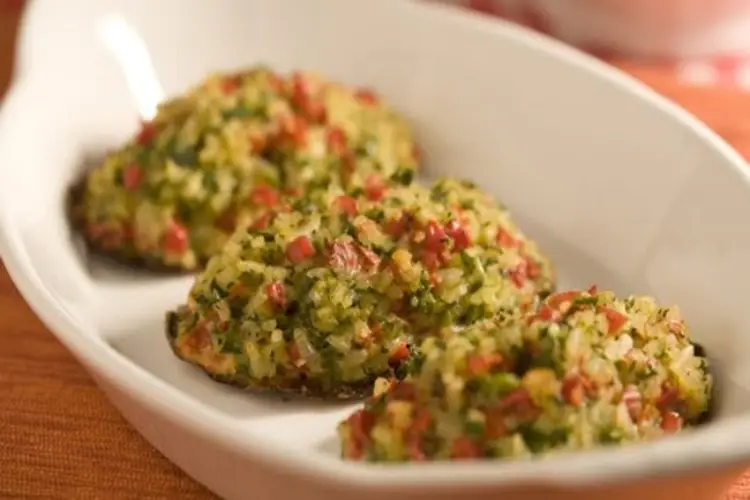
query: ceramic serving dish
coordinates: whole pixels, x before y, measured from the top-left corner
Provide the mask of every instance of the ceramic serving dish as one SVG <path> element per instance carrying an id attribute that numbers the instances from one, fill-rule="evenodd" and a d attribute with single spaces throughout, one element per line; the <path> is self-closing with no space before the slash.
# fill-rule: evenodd
<path id="1" fill-rule="evenodd" d="M 0 247 L 5 265 L 27 302 L 96 379 L 122 413 L 152 444 L 192 476 L 226 498 L 289 499 L 462 498 L 664 498 L 668 493 L 683 498 L 712 498 L 728 485 L 750 461 L 750 338 L 746 299 L 750 293 L 750 230 L 744 220 L 750 209 L 750 185 L 742 158 L 698 121 L 625 76 L 584 55 L 532 32 L 454 9 L 404 0 L 225 0 L 213 3 L 196 0 L 129 1 L 103 0 L 31 1 L 23 22 L 15 81 L 0 116 Z M 643 292 L 680 306 L 714 362 L 719 388 L 716 420 L 705 427 L 654 443 L 533 461 L 434 464 L 382 467 L 340 461 L 333 427 L 352 407 L 264 400 L 214 383 L 172 356 L 162 333 L 163 312 L 183 299 L 192 278 L 128 274 L 84 257 L 71 237 L 63 209 L 64 192 L 85 163 L 131 134 L 162 97 L 182 90 L 210 70 L 248 65 L 262 60 L 282 70 L 306 66 L 349 83 L 372 85 L 412 119 L 425 152 L 428 174 L 461 174 L 503 199 L 558 263 L 564 285 L 583 286 L 594 282 L 622 293 Z"/>

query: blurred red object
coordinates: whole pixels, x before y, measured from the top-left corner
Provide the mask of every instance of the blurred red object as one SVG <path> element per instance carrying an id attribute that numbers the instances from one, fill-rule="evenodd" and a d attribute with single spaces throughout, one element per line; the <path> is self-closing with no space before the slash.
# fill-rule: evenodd
<path id="1" fill-rule="evenodd" d="M 473 10 L 510 19 L 584 48 L 595 47 L 599 50 L 641 57 L 691 57 L 742 52 L 750 54 L 750 0 L 430 0 L 463 6 Z"/>
<path id="2" fill-rule="evenodd" d="M 646 59 L 673 66 L 677 75 L 687 82 L 699 85 L 735 85 L 750 90 L 750 0 L 425 0 L 450 4 L 513 21 L 576 46 L 604 59 Z"/>

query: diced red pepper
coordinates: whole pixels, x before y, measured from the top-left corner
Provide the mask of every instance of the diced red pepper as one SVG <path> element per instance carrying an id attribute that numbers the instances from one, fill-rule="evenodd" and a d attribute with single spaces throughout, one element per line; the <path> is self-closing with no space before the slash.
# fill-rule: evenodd
<path id="1" fill-rule="evenodd" d="M 522 288 L 526 284 L 527 280 L 527 267 L 525 262 L 522 262 L 515 267 L 515 268 L 508 271 L 508 274 L 511 280 L 518 288 Z"/>
<path id="2" fill-rule="evenodd" d="M 274 281 L 267 284 L 265 290 L 266 294 L 270 300 L 277 309 L 283 309 L 286 304 L 286 291 L 283 283 L 279 281 Z"/>
<path id="3" fill-rule="evenodd" d="M 343 195 L 336 198 L 335 203 L 338 209 L 352 217 L 356 216 L 358 212 L 357 202 L 354 198 L 347 196 Z"/>
<path id="4" fill-rule="evenodd" d="M 277 205 L 280 200 L 279 190 L 264 184 L 253 187 L 250 193 L 250 200 L 254 205 L 271 208 Z"/>
<path id="5" fill-rule="evenodd" d="M 490 372 L 494 368 L 503 362 L 503 357 L 497 353 L 492 353 L 490 354 L 474 354 L 469 356 L 467 360 L 467 370 L 470 376 L 476 377 L 485 375 Z"/>
<path id="6" fill-rule="evenodd" d="M 152 122 L 143 122 L 140 130 L 136 138 L 137 143 L 142 146 L 146 146 L 150 144 L 154 138 L 156 134 L 156 128 Z"/>
<path id="7" fill-rule="evenodd" d="M 546 303 L 548 306 L 556 310 L 560 310 L 563 304 L 572 302 L 576 298 L 581 295 L 581 292 L 577 290 L 568 290 L 570 291 L 559 292 L 552 295 L 547 298 Z"/>
<path id="8" fill-rule="evenodd" d="M 561 393 L 564 400 L 569 404 L 576 406 L 581 406 L 587 397 L 591 397 L 595 395 L 595 387 L 592 381 L 584 375 L 578 374 L 565 377 L 562 384 Z"/>
<path id="9" fill-rule="evenodd" d="M 390 236 L 395 239 L 399 239 L 407 230 L 409 225 L 409 218 L 406 214 L 402 214 L 402 216 L 398 218 L 392 219 L 387 222 L 384 229 L 386 233 Z"/>
<path id="10" fill-rule="evenodd" d="M 453 241 L 453 250 L 459 252 L 469 247 L 471 243 L 471 240 L 468 231 L 463 227 L 459 221 L 456 220 L 452 220 L 446 224 L 445 232 Z"/>
<path id="11" fill-rule="evenodd" d="M 310 81 L 300 72 L 296 72 L 291 75 L 292 96 L 295 104 L 300 101 L 305 99 L 311 95 Z"/>
<path id="12" fill-rule="evenodd" d="M 675 433 L 681 430 L 683 425 L 683 420 L 679 413 L 673 411 L 662 413 L 662 418 L 661 427 L 665 432 L 670 434 Z"/>
<path id="13" fill-rule="evenodd" d="M 588 293 L 593 296 L 599 295 L 598 294 L 598 289 L 597 285 L 593 284 L 587 289 L 587 293 Z"/>
<path id="14" fill-rule="evenodd" d="M 167 252 L 173 254 L 182 254 L 188 249 L 189 237 L 187 229 L 182 223 L 173 220 L 169 225 L 164 236 L 164 247 Z"/>
<path id="15" fill-rule="evenodd" d="M 312 88 L 308 79 L 300 73 L 294 73 L 291 78 L 292 86 L 292 100 L 296 108 L 309 120 L 314 123 L 321 123 L 325 121 L 326 116 L 326 112 L 325 108 L 321 102 L 313 96 Z"/>
<path id="16" fill-rule="evenodd" d="M 271 213 L 268 212 L 258 217 L 251 225 L 249 229 L 256 230 L 262 230 L 268 228 L 272 217 Z"/>
<path id="17" fill-rule="evenodd" d="M 349 446 L 347 450 L 347 458 L 355 460 L 363 459 L 365 447 L 370 440 L 370 434 L 375 424 L 376 420 L 375 416 L 371 413 L 363 409 L 359 409 L 348 418 L 349 430 Z"/>
<path id="18" fill-rule="evenodd" d="M 368 442 L 370 433 L 376 422 L 376 418 L 375 415 L 368 411 L 363 409 L 359 409 L 354 414 L 349 417 L 349 422 L 357 440 L 361 442 Z"/>
<path id="19" fill-rule="evenodd" d="M 538 316 L 541 320 L 546 321 L 559 321 L 561 318 L 560 312 L 546 305 L 540 309 Z"/>
<path id="20" fill-rule="evenodd" d="M 510 414 L 524 421 L 534 420 L 538 415 L 539 411 L 527 390 L 523 387 L 519 387 L 508 394 L 498 403 L 497 410 L 502 412 L 507 415 Z"/>
<path id="21" fill-rule="evenodd" d="M 347 150 L 347 138 L 344 131 L 337 127 L 332 127 L 327 132 L 327 146 L 330 152 L 335 155 L 343 155 Z"/>
<path id="22" fill-rule="evenodd" d="M 298 264 L 303 262 L 315 255 L 315 250 L 310 240 L 307 236 L 299 236 L 289 243 L 286 248 L 286 257 L 294 264 Z"/>
<path id="23" fill-rule="evenodd" d="M 211 346 L 212 341 L 211 334 L 213 323 L 205 318 L 197 323 L 185 340 L 185 346 L 187 347 L 195 353 L 199 353 L 205 349 Z"/>
<path id="24" fill-rule="evenodd" d="M 382 199 L 386 191 L 386 187 L 382 180 L 379 176 L 375 174 L 370 174 L 365 181 L 364 191 L 367 198 L 372 201 L 378 201 Z"/>
<path id="25" fill-rule="evenodd" d="M 410 353 L 408 346 L 404 341 L 396 346 L 393 350 L 390 355 L 390 361 L 395 363 L 399 363 L 403 361 L 409 357 Z"/>
<path id="26" fill-rule="evenodd" d="M 357 98 L 362 102 L 366 104 L 375 104 L 379 101 L 377 95 L 372 89 L 362 88 L 364 89 L 359 89 L 356 93 Z"/>
<path id="27" fill-rule="evenodd" d="M 442 250 L 447 237 L 445 230 L 435 221 L 430 220 L 424 230 L 425 234 L 424 246 L 428 250 L 434 252 L 438 252 Z"/>
<path id="28" fill-rule="evenodd" d="M 613 334 L 619 332 L 622 328 L 628 321 L 628 317 L 621 313 L 612 309 L 607 308 L 603 308 L 602 311 L 606 318 L 608 323 L 608 334 Z"/>
<path id="29" fill-rule="evenodd" d="M 497 232 L 496 239 L 497 243 L 501 248 L 505 248 L 509 249 L 518 247 L 519 243 L 512 235 L 503 228 L 499 227 Z"/>
<path id="30" fill-rule="evenodd" d="M 575 376 L 564 379 L 561 390 L 562 396 L 565 402 L 577 407 L 582 405 L 586 398 L 585 390 L 579 377 Z"/>
<path id="31" fill-rule="evenodd" d="M 527 277 L 532 280 L 538 279 L 541 275 L 541 270 L 537 262 L 533 259 L 528 256 L 525 256 L 526 268 Z"/>
<path id="32" fill-rule="evenodd" d="M 658 399 L 656 403 L 657 408 L 663 412 L 673 411 L 680 403 L 680 396 L 679 391 L 675 388 L 664 385 L 662 388 L 662 392 Z"/>
<path id="33" fill-rule="evenodd" d="M 307 125 L 303 119 L 296 115 L 284 115 L 280 120 L 281 131 L 282 137 L 290 140 L 295 147 L 305 147 L 307 140 Z"/>
<path id="34" fill-rule="evenodd" d="M 299 349 L 296 344 L 292 342 L 288 344 L 286 350 L 289 362 L 294 366 L 299 373 L 305 374 L 309 374 L 309 368 L 305 360 L 301 355 Z"/>
<path id="35" fill-rule="evenodd" d="M 427 270 L 433 272 L 440 268 L 440 259 L 438 254 L 434 252 L 430 251 L 426 251 L 421 254 L 421 261 Z"/>
<path id="36" fill-rule="evenodd" d="M 144 177 L 144 173 L 141 167 L 137 163 L 132 163 L 125 167 L 123 171 L 123 185 L 127 191 L 136 191 L 140 186 Z"/>
<path id="37" fill-rule="evenodd" d="M 451 445 L 451 457 L 455 459 L 474 459 L 481 458 L 482 454 L 481 447 L 466 436 L 459 436 L 458 438 L 454 439 Z"/>
<path id="38" fill-rule="evenodd" d="M 524 405 L 532 401 L 528 392 L 525 388 L 521 387 L 507 394 L 500 402 L 499 407 L 503 409 L 511 408 L 518 405 Z"/>
<path id="39" fill-rule="evenodd" d="M 536 315 L 531 317 L 528 321 L 528 325 L 532 323 L 536 320 L 539 320 L 549 322 L 557 322 L 562 318 L 562 314 L 557 310 L 552 308 L 547 304 L 543 304 L 539 309 Z"/>
<path id="40" fill-rule="evenodd" d="M 241 81 L 241 76 L 237 75 L 224 78 L 219 84 L 221 92 L 226 95 L 230 95 L 235 93 L 240 87 Z"/>
<path id="41" fill-rule="evenodd" d="M 313 98 L 308 98 L 301 107 L 301 110 L 304 116 L 312 123 L 325 123 L 327 116 L 327 112 L 325 107 L 321 101 Z"/>

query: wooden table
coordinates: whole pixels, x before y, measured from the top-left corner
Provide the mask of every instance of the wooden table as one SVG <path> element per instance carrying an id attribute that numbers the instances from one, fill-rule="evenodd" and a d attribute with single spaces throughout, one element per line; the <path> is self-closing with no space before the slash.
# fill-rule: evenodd
<path id="1" fill-rule="evenodd" d="M 120 499 L 171 498 L 214 498 L 211 494 L 182 473 L 149 445 L 125 422 L 103 396 L 86 373 L 26 306 L 0 263 L 0 498 Z M 685 88 L 661 68 L 621 63 L 623 67 L 683 105 L 703 119 L 746 156 L 750 158 L 750 94 L 727 89 L 707 89 Z M 0 89 L 7 80 L 16 17 L 4 12 L 0 2 Z M 729 492 L 725 500 L 750 499 L 750 474 Z"/>

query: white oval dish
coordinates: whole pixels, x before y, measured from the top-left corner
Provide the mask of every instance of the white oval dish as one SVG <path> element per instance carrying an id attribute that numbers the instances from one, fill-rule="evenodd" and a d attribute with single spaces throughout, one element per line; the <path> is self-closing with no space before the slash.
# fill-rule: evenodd
<path id="1" fill-rule="evenodd" d="M 159 450 L 199 481 L 226 498 L 416 498 L 476 498 L 511 494 L 523 498 L 563 498 L 570 494 L 593 495 L 651 477 L 651 493 L 661 478 L 686 476 L 711 468 L 732 470 L 750 462 L 750 368 L 743 362 L 750 354 L 750 321 L 744 299 L 750 295 L 750 231 L 743 218 L 750 210 L 750 182 L 741 157 L 694 118 L 625 76 L 574 50 L 520 28 L 453 9 L 402 0 L 227 0 L 211 3 L 198 0 L 70 0 L 34 0 L 24 18 L 15 80 L 0 115 L 0 248 L 5 265 L 25 299 L 66 347 L 81 361 L 128 420 Z M 528 462 L 447 463 L 385 467 L 340 461 L 333 427 L 352 407 L 279 402 L 252 396 L 215 384 L 171 355 L 162 331 L 163 312 L 183 299 L 191 279 L 131 275 L 82 259 L 70 235 L 62 209 L 64 192 L 86 158 L 120 142 L 135 129 L 139 113 L 148 118 L 156 99 L 181 90 L 211 70 L 252 64 L 261 60 L 281 69 L 307 67 L 350 83 L 371 85 L 414 120 L 430 173 L 466 176 L 504 200 L 558 263 L 564 284 L 582 286 L 595 282 L 622 293 L 643 292 L 680 305 L 717 368 L 720 389 L 718 418 L 707 427 L 653 443 Z"/>

